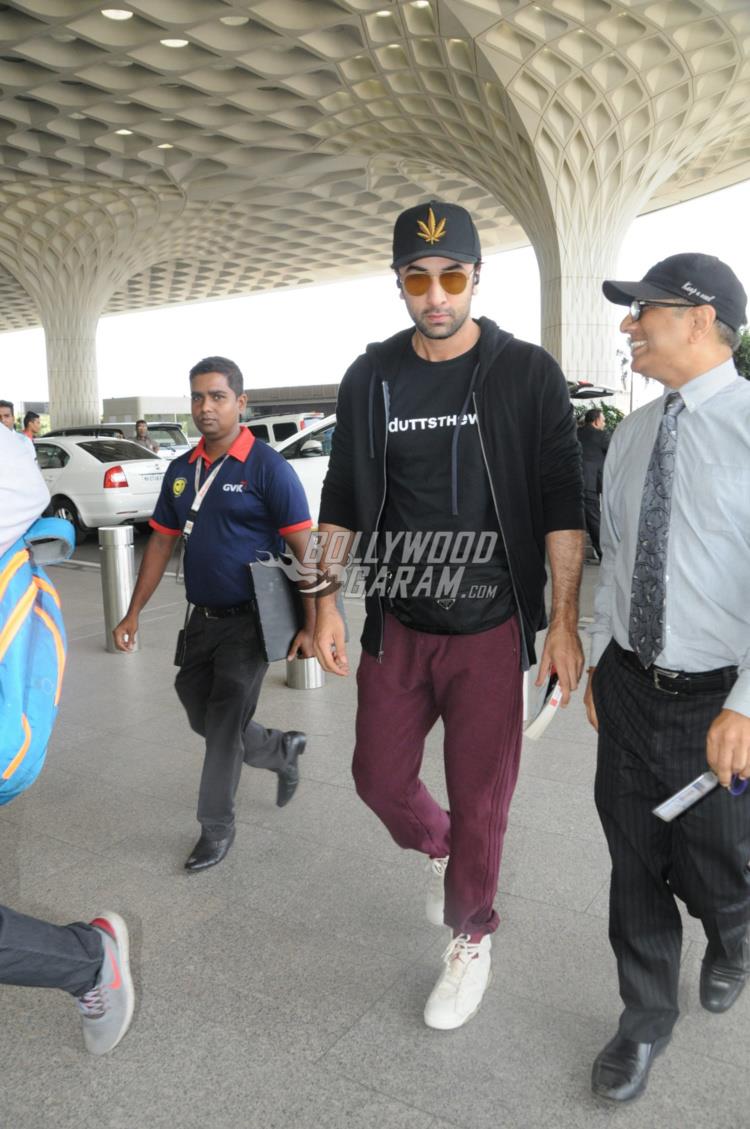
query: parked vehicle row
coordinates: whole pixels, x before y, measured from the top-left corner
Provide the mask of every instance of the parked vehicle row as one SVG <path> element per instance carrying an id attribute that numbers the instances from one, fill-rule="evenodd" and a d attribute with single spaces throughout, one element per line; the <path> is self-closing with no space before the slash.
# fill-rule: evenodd
<path id="1" fill-rule="evenodd" d="M 191 449 L 191 444 L 179 424 L 168 421 L 148 422 L 148 439 L 158 444 L 159 449 L 157 453 L 161 458 L 173 459 Z M 101 424 L 79 425 L 50 430 L 44 438 L 59 437 L 94 436 L 136 440 L 136 425 L 133 421 L 115 422 Z"/>
<path id="2" fill-rule="evenodd" d="M 94 437 L 82 435 L 60 437 L 49 435 L 34 441 L 38 465 L 50 491 L 53 514 L 72 522 L 76 530 L 76 539 L 79 544 L 93 528 L 106 525 L 146 522 L 153 513 L 167 466 L 167 461 L 138 444 L 127 439 Z"/>

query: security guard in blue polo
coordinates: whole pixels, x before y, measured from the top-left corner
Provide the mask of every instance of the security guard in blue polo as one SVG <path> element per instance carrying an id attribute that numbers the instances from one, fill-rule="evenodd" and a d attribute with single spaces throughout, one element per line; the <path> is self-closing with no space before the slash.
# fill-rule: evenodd
<path id="1" fill-rule="evenodd" d="M 187 599 L 194 607 L 185 632 L 176 689 L 193 729 L 205 737 L 206 748 L 197 809 L 202 834 L 184 866 L 191 872 L 214 866 L 225 857 L 235 837 L 234 801 L 243 762 L 278 774 L 277 805 L 284 806 L 293 796 L 299 780 L 298 757 L 305 749 L 305 734 L 264 728 L 253 719 L 267 664 L 255 629 L 248 563 L 283 548 L 282 538 L 299 559 L 305 554 L 311 523 L 305 492 L 293 469 L 274 449 L 259 441 L 239 421 L 246 404 L 243 376 L 236 364 L 226 358 L 212 357 L 200 361 L 190 372 L 192 415 L 202 438 L 195 449 L 170 463 L 152 520 L 152 528 L 128 612 L 114 630 L 115 645 L 122 651 L 133 650 L 140 613 L 157 587 L 172 554 L 176 536 L 185 540 L 184 568 Z M 291 645 L 290 654 L 313 655 L 314 600 L 304 600 L 306 621 Z"/>

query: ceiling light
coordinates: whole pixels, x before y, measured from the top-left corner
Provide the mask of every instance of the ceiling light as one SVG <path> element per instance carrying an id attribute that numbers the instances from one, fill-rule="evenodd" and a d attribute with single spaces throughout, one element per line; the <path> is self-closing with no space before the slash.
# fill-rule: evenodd
<path id="1" fill-rule="evenodd" d="M 157 146 L 160 149 L 172 149 L 173 147 L 174 146 L 170 143 L 162 143 Z"/>
<path id="2" fill-rule="evenodd" d="M 133 131 L 123 128 L 115 131 L 116 134 L 123 136 L 127 136 L 132 135 Z"/>
<path id="3" fill-rule="evenodd" d="M 188 40 L 182 39 L 165 38 L 160 40 L 161 45 L 171 48 L 181 48 L 188 45 Z"/>
<path id="4" fill-rule="evenodd" d="M 121 21 L 127 20 L 133 17 L 133 12 L 123 9 L 111 8 L 101 9 L 101 14 L 107 18 L 112 20 Z"/>
<path id="5" fill-rule="evenodd" d="M 392 14 L 390 10 L 380 10 L 375 13 L 376 16 L 381 17 L 388 17 Z"/>
<path id="6" fill-rule="evenodd" d="M 249 16 L 233 15 L 220 17 L 220 22 L 227 26 L 241 26 L 246 24 L 251 21 Z"/>
<path id="7" fill-rule="evenodd" d="M 413 6 L 419 8 L 424 8 L 429 7 L 429 0 L 413 0 Z"/>
<path id="8" fill-rule="evenodd" d="M 172 117 L 162 117 L 160 120 L 163 122 L 168 122 L 166 123 L 173 122 L 175 119 Z"/>
<path id="9" fill-rule="evenodd" d="M 82 113 L 78 112 L 74 112 L 69 115 L 71 119 L 80 120 L 84 120 L 86 116 Z"/>

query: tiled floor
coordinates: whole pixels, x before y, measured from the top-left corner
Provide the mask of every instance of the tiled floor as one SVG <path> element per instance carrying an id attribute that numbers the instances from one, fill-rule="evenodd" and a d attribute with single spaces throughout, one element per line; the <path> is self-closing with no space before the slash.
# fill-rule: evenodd
<path id="1" fill-rule="evenodd" d="M 606 927 L 607 854 L 591 797 L 595 742 L 579 698 L 537 744 L 527 743 L 511 816 L 497 902 L 502 921 L 493 947 L 494 979 L 477 1018 L 454 1034 L 426 1030 L 420 1014 L 439 967 L 446 934 L 423 921 L 423 860 L 400 851 L 354 794 L 349 768 L 355 706 L 353 677 L 307 693 L 288 690 L 278 663 L 266 679 L 259 716 L 268 724 L 308 731 L 300 792 L 288 809 L 277 810 L 272 775 L 246 769 L 240 785 L 238 841 L 223 865 L 203 875 L 187 875 L 181 866 L 197 835 L 194 808 L 202 742 L 190 732 L 172 689 L 174 639 L 184 608 L 181 589 L 166 579 L 143 619 L 143 648 L 134 656 L 108 655 L 103 648 L 99 576 L 93 569 L 54 569 L 63 598 L 71 646 L 62 707 L 43 776 L 28 794 L 0 813 L 0 875 L 4 901 L 25 912 L 62 922 L 117 908 L 130 924 L 139 997 L 132 1031 L 112 1056 L 96 1061 L 83 1052 L 76 1011 L 61 993 L 0 987 L 1 1128 L 8 1129 L 419 1129 L 587 1129 L 615 1123 L 621 1129 L 745 1129 L 750 1125 L 750 991 L 725 1018 L 702 1012 L 696 995 L 702 930 L 689 922 L 683 976 L 683 1014 L 673 1044 L 655 1068 L 647 1094 L 630 1109 L 597 1106 L 587 1087 L 592 1058 L 613 1031 L 619 1005 Z M 423 776 L 442 795 L 440 733 L 430 737 Z M 584 616 L 590 607 L 595 566 L 585 573 Z M 352 635 L 357 638 L 362 607 L 349 605 Z"/>

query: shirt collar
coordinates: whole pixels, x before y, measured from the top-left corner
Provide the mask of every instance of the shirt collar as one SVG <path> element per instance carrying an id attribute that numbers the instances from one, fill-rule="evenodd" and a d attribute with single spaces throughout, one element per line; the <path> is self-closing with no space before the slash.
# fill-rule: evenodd
<path id="1" fill-rule="evenodd" d="M 697 410 L 717 393 L 738 378 L 738 374 L 733 359 L 729 358 L 701 375 L 692 379 L 678 389 L 665 388 L 665 394 L 675 390 L 679 392 L 683 399 L 687 410 L 692 412 Z"/>
<path id="2" fill-rule="evenodd" d="M 227 452 L 227 456 L 234 458 L 238 461 L 245 462 L 255 442 L 255 437 L 246 426 L 241 426 L 239 434 Z M 208 466 L 213 461 L 205 454 L 205 441 L 202 435 L 200 440 L 189 456 L 189 464 L 193 463 L 201 456 Z"/>

